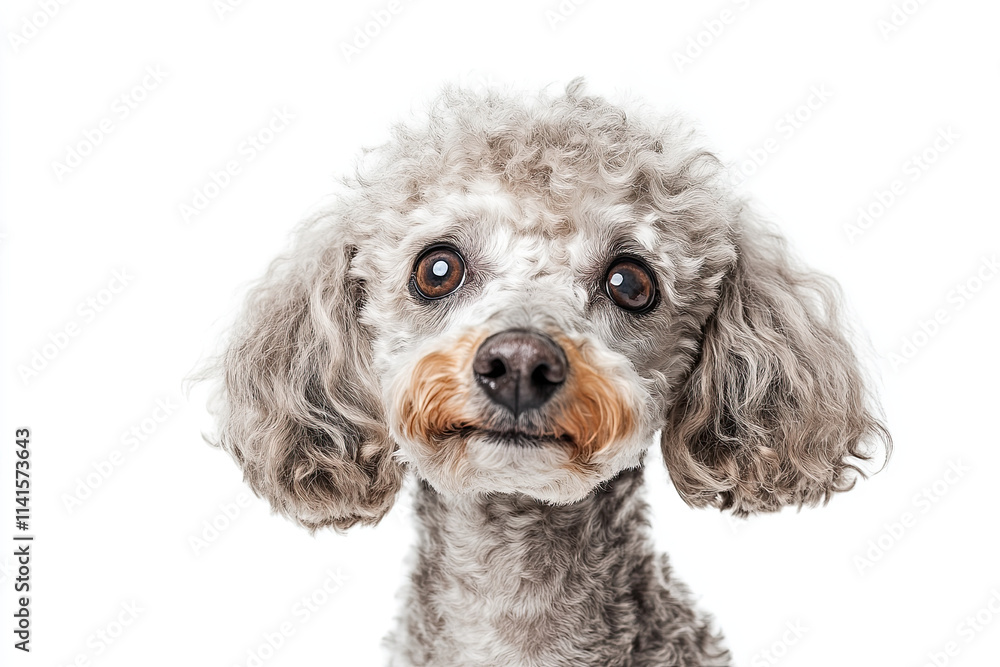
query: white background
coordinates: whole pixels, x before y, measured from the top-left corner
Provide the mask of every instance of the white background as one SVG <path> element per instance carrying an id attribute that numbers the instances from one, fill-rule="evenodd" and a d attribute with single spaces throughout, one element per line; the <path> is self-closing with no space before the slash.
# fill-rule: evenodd
<path id="1" fill-rule="evenodd" d="M 1000 6 L 990 2 L 909 2 L 891 32 L 892 2 L 588 2 L 576 5 L 552 3 L 404 0 L 389 24 L 349 61 L 342 49 L 385 3 L 247 2 L 222 15 L 210 0 L 158 3 L 98 0 L 61 5 L 50 19 L 30 0 L 3 3 L 0 241 L 3 305 L 2 540 L 13 545 L 13 433 L 18 426 L 33 429 L 32 654 L 13 651 L 12 546 L 2 546 L 2 633 L 6 665 L 252 665 L 249 655 L 286 621 L 295 632 L 263 665 L 382 665 L 380 639 L 391 626 L 412 531 L 403 500 L 378 528 L 311 536 L 252 499 L 227 523 L 224 513 L 247 493 L 236 465 L 199 437 L 210 425 L 200 390 L 185 397 L 181 381 L 216 344 L 244 289 L 285 246 L 291 227 L 319 203 L 364 147 L 383 142 L 390 124 L 420 108 L 445 80 L 533 89 L 584 75 L 595 94 L 639 97 L 663 109 L 679 109 L 697 121 L 718 154 L 737 168 L 774 138 L 766 160 L 744 184 L 810 264 L 837 277 L 870 343 L 896 451 L 886 470 L 824 507 L 736 521 L 718 512 L 689 510 L 679 499 L 654 456 L 647 476 L 657 542 L 724 630 L 738 665 L 914 665 L 995 666 L 1000 643 L 1000 602 L 996 348 L 1000 281 L 984 263 L 1000 250 L 996 208 L 1000 55 L 996 35 Z M 242 169 L 200 214 L 185 222 L 179 210 L 232 158 Z M 295 119 L 249 162 L 239 145 L 266 126 L 276 107 Z M 62 179 L 54 167 L 107 117 L 114 128 Z M 853 240 L 845 229 L 898 178 L 903 192 Z M 343 580 L 306 621 L 293 607 L 323 586 L 332 572 Z M 133 602 L 142 610 L 109 646 L 99 639 Z M 66 502 L 89 477 L 101 483 L 70 509 Z M 139 92 L 147 68 L 161 68 L 164 80 Z M 797 110 L 803 120 L 791 136 L 778 124 Z M 122 438 L 132 428 L 148 431 L 133 451 Z M 927 150 L 934 163 L 914 173 L 912 159 Z M 121 94 L 143 98 L 121 119 Z M 934 138 L 949 128 L 956 137 L 937 152 Z M 157 400 L 177 406 L 159 424 Z M 108 478 L 92 475 L 119 452 Z M 906 363 L 890 362 L 914 342 Z M 678 64 L 677 55 L 690 48 L 692 63 Z M 106 301 L 91 314 L 87 299 Z"/>

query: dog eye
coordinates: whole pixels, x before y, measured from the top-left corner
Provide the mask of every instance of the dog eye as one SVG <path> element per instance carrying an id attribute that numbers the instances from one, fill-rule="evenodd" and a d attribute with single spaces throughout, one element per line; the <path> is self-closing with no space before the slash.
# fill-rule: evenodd
<path id="1" fill-rule="evenodd" d="M 438 299 L 448 295 L 457 290 L 463 284 L 465 275 L 465 266 L 462 257 L 455 249 L 444 246 L 437 246 L 426 250 L 418 259 L 414 268 L 412 278 L 413 284 L 419 294 L 426 299 Z"/>
<path id="2" fill-rule="evenodd" d="M 613 262 L 607 272 L 605 282 L 605 288 L 608 295 L 621 309 L 636 312 L 645 310 L 653 304 L 656 293 L 655 282 L 651 269 L 639 260 L 628 258 L 621 258 Z"/>

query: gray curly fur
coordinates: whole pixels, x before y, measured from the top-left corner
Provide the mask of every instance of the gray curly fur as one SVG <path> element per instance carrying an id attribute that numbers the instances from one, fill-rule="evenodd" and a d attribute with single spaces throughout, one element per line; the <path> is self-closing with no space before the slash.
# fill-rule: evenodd
<path id="1" fill-rule="evenodd" d="M 522 495 L 499 495 L 480 497 L 457 503 L 447 501 L 424 482 L 420 485 L 415 508 L 421 528 L 416 569 L 408 594 L 407 614 L 398 634 L 390 640 L 399 665 L 565 665 L 613 667 L 648 667 L 668 665 L 729 665 L 728 654 L 706 617 L 693 610 L 688 590 L 672 576 L 666 556 L 655 556 L 648 533 L 648 507 L 641 497 L 642 468 L 628 469 L 579 503 L 553 506 Z M 490 598 L 489 606 L 470 603 L 470 598 Z M 465 638 L 461 643 L 451 640 L 456 634 Z"/>
<path id="2" fill-rule="evenodd" d="M 728 665 L 729 655 L 663 560 L 653 555 L 640 487 L 643 456 L 657 434 L 670 477 L 686 503 L 746 513 L 819 503 L 852 486 L 861 462 L 890 447 L 841 319 L 835 282 L 795 265 L 781 240 L 732 191 L 719 164 L 683 121 L 587 95 L 578 79 L 561 96 L 446 90 L 423 119 L 395 127 L 391 141 L 364 154 L 354 177 L 344 181 L 336 203 L 303 224 L 289 253 L 277 259 L 251 294 L 224 352 L 204 375 L 220 379 L 212 406 L 220 427 L 216 442 L 241 464 L 248 484 L 281 513 L 312 529 L 377 523 L 390 509 L 408 470 L 419 477 L 416 510 L 421 536 L 400 628 L 390 641 L 394 665 Z M 596 447 L 503 447 L 461 428 L 470 413 L 487 425 L 502 418 L 471 385 L 461 346 L 475 335 L 525 327 L 564 337 L 585 365 L 598 380 L 596 404 L 620 416 L 623 424 Z M 622 251 L 642 257 L 656 274 L 660 302 L 641 317 L 620 311 L 599 288 L 603 270 Z M 442 240 L 460 248 L 470 269 L 464 285 L 452 296 L 429 304 L 416 298 L 410 287 L 412 265 L 422 249 Z M 424 359 L 455 360 L 429 397 L 463 414 L 423 414 L 410 410 Z M 556 416 L 542 410 L 517 426 L 548 430 Z M 566 388 L 552 402 L 567 415 L 576 395 Z"/>

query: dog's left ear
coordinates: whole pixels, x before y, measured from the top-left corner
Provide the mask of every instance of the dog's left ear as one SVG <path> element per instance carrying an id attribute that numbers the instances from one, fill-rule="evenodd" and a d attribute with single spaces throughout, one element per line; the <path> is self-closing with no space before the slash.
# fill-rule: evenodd
<path id="1" fill-rule="evenodd" d="M 765 230 L 744 211 L 736 241 L 737 259 L 722 282 L 717 308 L 704 327 L 700 355 L 668 415 L 661 442 L 664 459 L 673 483 L 686 502 L 695 506 L 713 505 L 742 515 L 755 511 L 774 511 L 785 505 L 813 504 L 827 501 L 832 493 L 850 489 L 860 471 L 856 464 L 873 456 L 872 444 L 883 441 L 888 458 L 892 440 L 872 411 L 863 373 L 838 315 L 839 289 L 831 279 L 792 266 L 783 239 Z"/>

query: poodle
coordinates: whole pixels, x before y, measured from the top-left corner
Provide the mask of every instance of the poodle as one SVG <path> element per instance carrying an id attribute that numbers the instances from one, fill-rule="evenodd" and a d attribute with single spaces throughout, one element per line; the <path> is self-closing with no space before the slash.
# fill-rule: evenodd
<path id="1" fill-rule="evenodd" d="M 698 610 L 664 558 L 654 554 L 643 487 L 644 454 L 656 441 L 676 491 L 691 507 L 713 506 L 740 515 L 824 502 L 868 472 L 861 463 L 892 446 L 841 316 L 837 284 L 796 264 L 783 241 L 733 189 L 721 164 L 683 120 L 656 114 L 643 105 L 614 105 L 574 80 L 560 94 L 446 88 L 424 115 L 395 127 L 388 143 L 365 152 L 333 204 L 299 226 L 291 251 L 277 259 L 253 289 L 212 370 L 219 382 L 213 401 L 218 443 L 242 468 L 248 485 L 277 511 L 311 530 L 376 524 L 389 512 L 407 474 L 417 477 L 414 504 L 419 536 L 398 628 L 387 639 L 393 666 L 727 666 L 732 659 L 710 617 Z"/>

